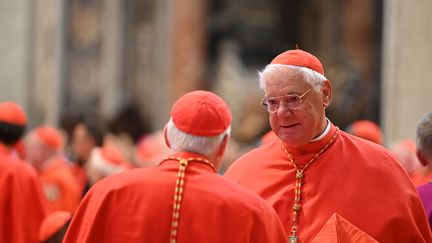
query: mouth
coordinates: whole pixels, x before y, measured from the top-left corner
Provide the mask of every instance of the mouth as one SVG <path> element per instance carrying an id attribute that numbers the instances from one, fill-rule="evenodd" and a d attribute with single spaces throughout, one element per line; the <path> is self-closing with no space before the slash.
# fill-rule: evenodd
<path id="1" fill-rule="evenodd" d="M 285 129 L 289 129 L 300 125 L 300 123 L 297 123 L 293 124 L 280 126 L 280 128 Z"/>

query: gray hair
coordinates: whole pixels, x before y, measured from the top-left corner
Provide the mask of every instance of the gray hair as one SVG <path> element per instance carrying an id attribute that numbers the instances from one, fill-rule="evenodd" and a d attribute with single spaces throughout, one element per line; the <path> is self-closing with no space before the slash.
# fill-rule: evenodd
<path id="1" fill-rule="evenodd" d="M 288 70 L 293 70 L 297 71 L 298 74 L 303 76 L 303 79 L 308 82 L 312 85 L 319 84 L 315 86 L 315 90 L 318 91 L 321 89 L 322 82 L 328 79 L 323 75 L 311 69 L 304 67 L 291 65 L 279 64 L 268 64 L 263 70 L 258 72 L 259 76 L 260 88 L 263 89 L 265 88 L 265 80 L 268 75 L 272 75 L 276 73 L 280 74 L 282 77 L 286 72 Z"/>
<path id="2" fill-rule="evenodd" d="M 416 136 L 416 143 L 417 149 L 430 159 L 432 159 L 432 112 L 431 112 L 421 118 L 421 119 L 417 125 Z"/>
<path id="3" fill-rule="evenodd" d="M 222 134 L 210 137 L 198 136 L 191 135 L 179 130 L 175 125 L 171 118 L 167 124 L 167 135 L 170 146 L 172 150 L 180 152 L 191 152 L 200 154 L 208 158 L 212 157 L 223 140 L 225 136 L 230 135 L 231 129 L 230 125 Z"/>

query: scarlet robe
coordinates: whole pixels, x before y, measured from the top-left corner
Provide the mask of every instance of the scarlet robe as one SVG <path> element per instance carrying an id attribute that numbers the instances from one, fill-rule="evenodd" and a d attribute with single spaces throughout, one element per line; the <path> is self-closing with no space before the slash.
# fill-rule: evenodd
<path id="1" fill-rule="evenodd" d="M 361 230 L 380 242 L 432 242 L 432 238 L 423 207 L 414 187 L 407 174 L 387 150 L 381 146 L 339 131 L 330 147 L 324 152 L 306 169 L 303 181 L 298 229 L 300 242 L 310 242 L 323 226 L 329 217 L 335 213 L 340 215 Z M 296 170 L 283 148 L 280 140 L 275 140 L 242 156 L 225 172 L 225 177 L 239 183 L 260 195 L 275 208 L 289 236 L 292 222 Z M 301 166 L 305 164 L 329 142 L 338 129 L 332 124 L 328 134 L 323 138 L 299 148 L 287 148 L 296 162 Z"/>
<path id="2" fill-rule="evenodd" d="M 104 242 L 153 243 L 170 242 L 170 235 L 173 207 L 173 199 L 179 164 L 178 160 L 169 160 L 164 162 L 158 167 L 153 167 L 131 170 L 108 177 L 95 184 L 86 195 L 73 218 L 65 237 L 64 243 L 81 242 Z M 273 208 L 267 204 L 263 199 L 237 184 L 228 181 L 216 174 L 210 166 L 199 162 L 189 162 L 186 171 L 185 181 L 180 213 L 177 242 L 182 243 L 204 242 L 209 243 L 217 242 L 244 243 L 252 242 L 257 243 L 280 243 L 287 242 L 282 226 Z M 200 156 L 190 153 L 180 153 L 175 156 L 186 158 Z"/>
<path id="3" fill-rule="evenodd" d="M 39 242 L 38 239 L 39 228 L 46 214 L 42 190 L 36 172 L 32 167 L 11 154 L 1 143 L 0 146 L 0 242 L 5 243 L 34 243 Z"/>
<path id="4" fill-rule="evenodd" d="M 39 175 L 42 182 L 44 192 L 46 198 L 48 202 L 48 208 L 49 212 L 53 212 L 59 210 L 67 211 L 73 213 L 76 209 L 80 202 L 82 193 L 82 189 L 72 171 L 64 159 L 59 156 L 59 157 L 52 158 L 52 160 L 48 166 L 39 171 Z"/>
<path id="5" fill-rule="evenodd" d="M 339 215 L 335 213 L 330 218 L 325 224 L 321 230 L 313 240 L 312 243 L 378 243 L 378 242 L 343 218 Z"/>

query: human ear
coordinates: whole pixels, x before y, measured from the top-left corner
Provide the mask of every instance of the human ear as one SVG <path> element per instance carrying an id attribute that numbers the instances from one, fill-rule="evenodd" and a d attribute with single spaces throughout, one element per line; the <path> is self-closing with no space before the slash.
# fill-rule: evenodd
<path id="1" fill-rule="evenodd" d="M 328 107 L 330 104 L 332 96 L 332 88 L 331 84 L 329 80 L 324 80 L 326 81 L 323 81 L 321 89 L 322 93 L 323 101 L 323 105 L 324 107 Z"/>
<path id="2" fill-rule="evenodd" d="M 225 135 L 223 139 L 217 152 L 218 157 L 219 156 L 223 156 L 227 147 L 228 142 L 230 137 L 229 135 Z"/>
<path id="3" fill-rule="evenodd" d="M 163 131 L 165 143 L 168 147 L 169 148 L 171 148 L 170 145 L 167 134 L 167 125 L 165 125 Z"/>
<path id="4" fill-rule="evenodd" d="M 428 165 L 428 161 L 427 160 L 421 151 L 417 150 L 416 149 L 416 153 L 417 157 L 419 160 L 422 166 L 426 166 Z"/>

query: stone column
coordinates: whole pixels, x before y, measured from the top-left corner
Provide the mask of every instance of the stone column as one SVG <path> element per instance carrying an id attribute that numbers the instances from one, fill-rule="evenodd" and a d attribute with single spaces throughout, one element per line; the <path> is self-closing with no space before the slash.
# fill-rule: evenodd
<path id="1" fill-rule="evenodd" d="M 171 42 L 170 64 L 169 87 L 168 86 L 170 105 L 176 99 L 184 93 L 202 86 L 202 76 L 205 68 L 206 22 L 206 1 L 200 0 L 186 0 L 182 1 L 172 0 L 171 5 L 172 14 L 170 44 Z"/>
<path id="2" fill-rule="evenodd" d="M 148 115 L 152 119 L 151 123 L 154 128 L 161 128 L 169 116 L 169 102 L 167 97 L 169 88 L 169 75 L 171 68 L 170 63 L 171 57 L 170 53 L 172 48 L 171 41 L 171 29 L 172 15 L 173 7 L 170 0 L 156 0 L 155 3 L 154 31 L 153 46 L 154 50 L 151 51 L 151 56 L 150 56 L 153 68 L 153 72 L 149 72 L 150 87 L 145 92 L 150 96 L 146 105 L 149 111 Z"/>
<path id="3" fill-rule="evenodd" d="M 100 60 L 101 64 L 100 75 L 101 79 L 100 84 L 101 91 L 100 89 L 101 100 L 100 104 L 101 112 L 104 117 L 112 117 L 120 107 L 123 101 L 124 95 L 124 89 L 121 84 L 125 83 L 123 72 L 124 68 L 123 64 L 124 62 L 124 42 L 125 36 L 124 32 L 125 26 L 125 16 L 124 1 L 112 0 L 107 0 L 103 2 L 102 29 L 102 47 L 101 54 L 102 58 Z"/>
<path id="4" fill-rule="evenodd" d="M 28 95 L 31 76 L 31 72 L 32 56 L 31 52 L 32 48 L 31 44 L 33 39 L 32 33 L 32 14 L 34 1 L 28 0 L 19 0 L 9 1 L 5 0 L 0 2 L 0 51 L 1 55 L 0 60 L 0 102 L 8 100 L 14 101 L 20 104 L 29 110 L 30 102 Z"/>
<path id="5" fill-rule="evenodd" d="M 32 46 L 34 53 L 34 63 L 32 76 L 29 88 L 30 110 L 30 115 L 37 124 L 46 123 L 53 125 L 57 125 L 59 118 L 62 105 L 62 86 L 64 79 L 64 64 L 65 20 L 65 0 L 46 0 L 35 2 L 34 34 L 34 45 Z"/>
<path id="6" fill-rule="evenodd" d="M 387 143 L 404 138 L 415 138 L 415 132 L 416 124 L 421 117 L 428 112 L 432 111 L 432 77 L 431 73 L 430 60 L 432 56 L 432 18 L 430 15 L 430 9 L 432 9 L 432 1 L 428 0 L 420 0 L 413 3 L 409 1 L 401 0 L 385 1 L 385 7 L 384 28 L 382 83 L 382 119 L 384 126 L 384 133 Z"/>

